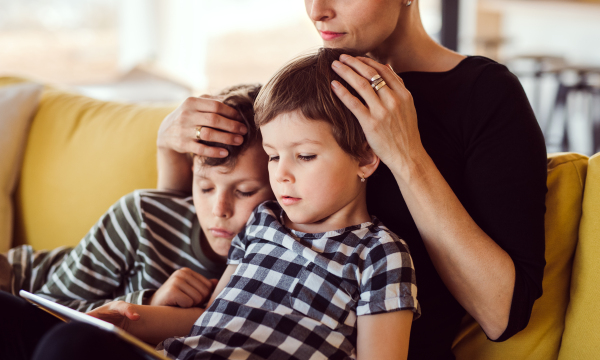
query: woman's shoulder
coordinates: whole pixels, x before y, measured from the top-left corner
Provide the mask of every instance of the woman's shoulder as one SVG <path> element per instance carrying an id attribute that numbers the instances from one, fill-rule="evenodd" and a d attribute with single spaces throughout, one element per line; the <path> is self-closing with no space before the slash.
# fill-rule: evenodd
<path id="1" fill-rule="evenodd" d="M 462 112 L 477 99 L 482 99 L 486 101 L 493 101 L 498 98 L 497 94 L 504 94 L 516 91 L 520 92 L 522 87 L 516 76 L 512 74 L 506 66 L 484 56 L 468 56 L 450 70 L 443 72 L 409 72 L 400 74 L 415 99 L 419 101 L 419 105 L 432 107 L 436 109 L 440 108 L 447 113 Z"/>
<path id="2" fill-rule="evenodd" d="M 463 60 L 453 69 L 448 72 L 449 77 L 452 77 L 466 85 L 467 83 L 474 91 L 478 91 L 482 88 L 499 88 L 497 87 L 520 85 L 519 81 L 513 73 L 504 65 L 486 57 L 480 56 L 468 56 Z"/>

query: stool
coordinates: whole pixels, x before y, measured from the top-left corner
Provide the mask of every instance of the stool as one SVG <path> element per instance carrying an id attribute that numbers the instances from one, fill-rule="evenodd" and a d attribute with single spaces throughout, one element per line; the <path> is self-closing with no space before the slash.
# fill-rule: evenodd
<path id="1" fill-rule="evenodd" d="M 533 77 L 534 81 L 534 89 L 530 101 L 535 114 L 539 117 L 541 113 L 541 84 L 542 76 L 558 68 L 563 68 L 566 64 L 565 59 L 560 56 L 545 54 L 522 54 L 507 59 L 505 62 L 510 68 L 514 67 L 515 62 L 522 61 L 533 62 L 533 70 L 527 71 L 518 70 L 513 72 L 518 78 L 527 77 Z"/>
<path id="2" fill-rule="evenodd" d="M 554 73 L 559 84 L 553 108 L 547 120 L 543 131 L 546 136 L 546 142 L 547 146 L 560 146 L 561 151 L 571 151 L 570 147 L 569 132 L 569 113 L 575 110 L 580 110 L 581 108 L 569 109 L 569 98 L 579 97 L 583 104 L 583 111 L 587 113 L 587 121 L 590 132 L 590 136 L 593 148 L 590 154 L 600 151 L 600 81 L 593 81 L 594 76 L 600 78 L 600 67 L 584 66 L 576 66 L 570 65 L 547 71 Z M 549 136 L 553 123 L 558 118 L 562 118 L 562 133 L 560 144 L 553 143 Z M 569 72 L 576 74 L 576 80 L 569 84 L 564 81 L 564 74 Z"/>

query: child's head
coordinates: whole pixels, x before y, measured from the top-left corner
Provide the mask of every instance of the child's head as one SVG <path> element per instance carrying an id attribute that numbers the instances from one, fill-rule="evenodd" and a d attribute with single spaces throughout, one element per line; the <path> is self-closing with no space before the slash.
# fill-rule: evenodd
<path id="1" fill-rule="evenodd" d="M 268 158 L 262 147 L 260 134 L 252 125 L 254 116 L 253 103 L 261 86 L 249 85 L 243 85 L 227 89 L 221 93 L 224 103 L 238 110 L 248 131 L 241 146 L 231 146 L 203 141 L 199 141 L 208 145 L 226 148 L 230 154 L 225 158 L 209 158 L 194 156 L 193 161 L 193 199 L 199 221 L 208 244 L 211 249 L 202 249 L 210 254 L 211 251 L 222 257 L 227 256 L 233 237 L 242 230 L 254 208 L 263 201 L 274 198 L 269 183 L 267 166 Z"/>
<path id="2" fill-rule="evenodd" d="M 255 103 L 255 121 L 261 131 L 265 150 L 269 156 L 269 170 L 271 186 L 278 200 L 293 223 L 302 224 L 322 223 L 329 218 L 351 218 L 356 211 L 366 212 L 365 183 L 360 179 L 369 177 L 377 167 L 379 160 L 370 149 L 358 120 L 333 92 L 330 85 L 332 80 L 337 80 L 357 97 L 362 100 L 354 90 L 331 69 L 331 64 L 345 51 L 338 49 L 321 49 L 316 53 L 301 57 L 284 66 L 262 89 Z"/>

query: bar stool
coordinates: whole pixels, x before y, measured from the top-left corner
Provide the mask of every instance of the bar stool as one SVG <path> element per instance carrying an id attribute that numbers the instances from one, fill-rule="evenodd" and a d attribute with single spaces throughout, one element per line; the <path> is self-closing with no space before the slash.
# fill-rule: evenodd
<path id="1" fill-rule="evenodd" d="M 559 84 L 552 110 L 547 120 L 543 131 L 546 136 L 546 143 L 548 147 L 559 146 L 562 151 L 572 151 L 569 136 L 569 121 L 573 118 L 572 114 L 576 112 L 587 113 L 586 120 L 593 149 L 590 155 L 596 152 L 600 151 L 600 67 L 568 65 L 545 71 L 554 74 Z M 549 135 L 554 122 L 560 118 L 562 125 L 562 134 L 559 144 L 553 142 Z M 565 77 L 569 74 L 574 75 L 574 81 L 569 81 Z M 580 103 L 578 107 L 573 104 L 575 100 L 579 100 Z"/>
<path id="2" fill-rule="evenodd" d="M 532 77 L 534 81 L 534 89 L 532 93 L 530 101 L 536 115 L 540 117 L 541 111 L 541 96 L 542 76 L 553 70 L 566 66 L 566 62 L 563 57 L 549 54 L 520 54 L 506 59 L 505 63 L 517 77 L 521 78 Z M 516 69 L 517 62 L 527 62 L 533 65 L 531 70 L 526 70 Z"/>

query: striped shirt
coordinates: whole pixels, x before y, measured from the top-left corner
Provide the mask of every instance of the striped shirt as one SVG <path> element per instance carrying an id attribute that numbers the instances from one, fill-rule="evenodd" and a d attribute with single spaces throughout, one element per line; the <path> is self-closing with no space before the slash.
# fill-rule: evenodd
<path id="1" fill-rule="evenodd" d="M 21 289 L 36 293 L 79 311 L 88 311 L 111 301 L 120 300 L 139 305 L 162 285 L 175 270 L 186 267 L 208 278 L 220 278 L 226 266 L 210 260 L 202 252 L 200 242 L 202 232 L 191 197 L 175 193 L 152 190 L 138 190 L 123 197 L 108 210 L 75 248 L 61 248 L 51 251 L 36 251 L 26 245 L 11 249 L 7 256 L 13 267 L 14 276 L 12 290 L 15 295 Z"/>

